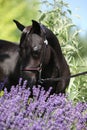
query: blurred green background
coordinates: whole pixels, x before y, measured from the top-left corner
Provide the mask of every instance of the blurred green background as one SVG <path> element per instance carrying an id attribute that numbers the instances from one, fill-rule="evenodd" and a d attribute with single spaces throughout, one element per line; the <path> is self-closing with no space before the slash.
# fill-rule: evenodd
<path id="1" fill-rule="evenodd" d="M 19 20 L 19 21 L 25 25 L 27 25 L 31 24 L 31 20 L 33 19 L 37 19 L 39 7 L 39 0 L 0 0 L 0 39 L 4 39 L 12 41 L 17 41 L 17 42 L 19 41 L 19 37 L 20 35 L 14 23 L 13 24 L 13 19 Z"/>

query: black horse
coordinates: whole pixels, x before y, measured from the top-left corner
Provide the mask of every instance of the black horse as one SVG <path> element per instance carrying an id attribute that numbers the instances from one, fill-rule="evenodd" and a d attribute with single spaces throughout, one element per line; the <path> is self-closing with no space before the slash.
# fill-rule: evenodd
<path id="1" fill-rule="evenodd" d="M 19 46 L 14 43 L 8 42 L 9 41 L 0 40 L 0 81 L 4 81 L 5 78 L 9 79 L 8 80 L 6 84 L 8 91 L 10 90 L 12 84 L 17 84 L 19 79 L 19 77 L 23 77 L 23 79 L 27 79 L 28 81 L 28 86 L 32 88 L 33 85 L 37 85 L 40 84 L 45 88 L 43 89 L 48 90 L 51 85 L 53 88 L 53 93 L 64 93 L 67 86 L 68 86 L 70 78 L 69 80 L 70 73 L 69 68 L 69 67 L 62 53 L 60 45 L 58 40 L 51 30 L 50 30 L 45 26 L 41 24 L 36 21 L 32 20 L 32 25 L 26 27 L 20 23 L 18 21 L 14 20 L 18 28 L 18 29 L 22 31 L 22 33 Z M 60 80 L 58 81 L 53 81 L 52 78 L 60 78 Z M 51 80 L 49 81 L 45 81 L 41 79 L 48 79 L 46 78 L 51 78 Z"/>

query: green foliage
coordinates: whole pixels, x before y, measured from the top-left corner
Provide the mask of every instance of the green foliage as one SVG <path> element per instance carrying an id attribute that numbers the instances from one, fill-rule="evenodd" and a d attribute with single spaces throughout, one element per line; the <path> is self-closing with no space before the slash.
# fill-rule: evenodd
<path id="1" fill-rule="evenodd" d="M 0 97 L 3 96 L 4 92 L 2 91 L 0 91 Z"/>
<path id="2" fill-rule="evenodd" d="M 22 23 L 26 25 L 29 25 L 30 24 L 32 19 L 36 19 L 38 15 L 38 10 L 39 6 L 38 1 L 40 0 L 31 0 L 33 1 L 29 0 L 0 0 L 0 39 L 4 39 L 12 41 L 19 41 L 20 34 L 15 25 L 13 22 L 13 19 L 19 20 Z"/>
<path id="3" fill-rule="evenodd" d="M 46 25 L 55 33 L 58 38 L 59 39 L 62 50 L 69 65 L 70 66 L 71 74 L 75 74 L 80 72 L 85 71 L 87 70 L 86 65 L 87 67 L 86 52 L 87 50 L 86 39 L 82 40 L 84 39 L 80 36 L 80 32 L 83 31 L 77 28 L 77 27 L 72 21 L 71 17 L 72 13 L 70 9 L 68 4 L 62 0 L 53 0 L 53 2 L 52 3 L 47 1 L 48 0 L 44 1 L 42 0 L 43 6 L 45 6 L 45 10 L 41 10 L 40 12 L 41 14 L 41 18 L 40 16 L 39 21 L 44 23 Z M 75 78 L 71 79 L 70 85 L 69 86 L 67 90 L 67 91 L 69 94 L 71 99 L 76 101 L 80 100 L 85 101 L 87 101 L 87 93 L 86 95 L 87 87 L 87 76 L 82 76 Z"/>

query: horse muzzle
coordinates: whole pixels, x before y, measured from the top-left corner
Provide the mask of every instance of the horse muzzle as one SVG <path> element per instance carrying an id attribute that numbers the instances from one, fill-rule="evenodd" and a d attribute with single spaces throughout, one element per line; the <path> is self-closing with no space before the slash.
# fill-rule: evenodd
<path id="1" fill-rule="evenodd" d="M 42 69 L 41 65 L 38 67 L 31 67 L 22 69 L 22 70 L 26 75 L 26 76 L 30 78 L 31 81 L 29 81 L 33 83 L 33 85 L 40 84 L 41 80 L 41 75 Z"/>

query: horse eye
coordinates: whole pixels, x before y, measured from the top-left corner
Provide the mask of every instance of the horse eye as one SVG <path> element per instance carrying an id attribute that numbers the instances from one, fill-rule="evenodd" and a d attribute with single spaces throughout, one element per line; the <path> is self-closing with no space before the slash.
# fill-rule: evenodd
<path id="1" fill-rule="evenodd" d="M 40 56 L 40 51 L 38 50 L 33 50 L 32 52 L 32 56 L 35 58 L 39 58 Z"/>

